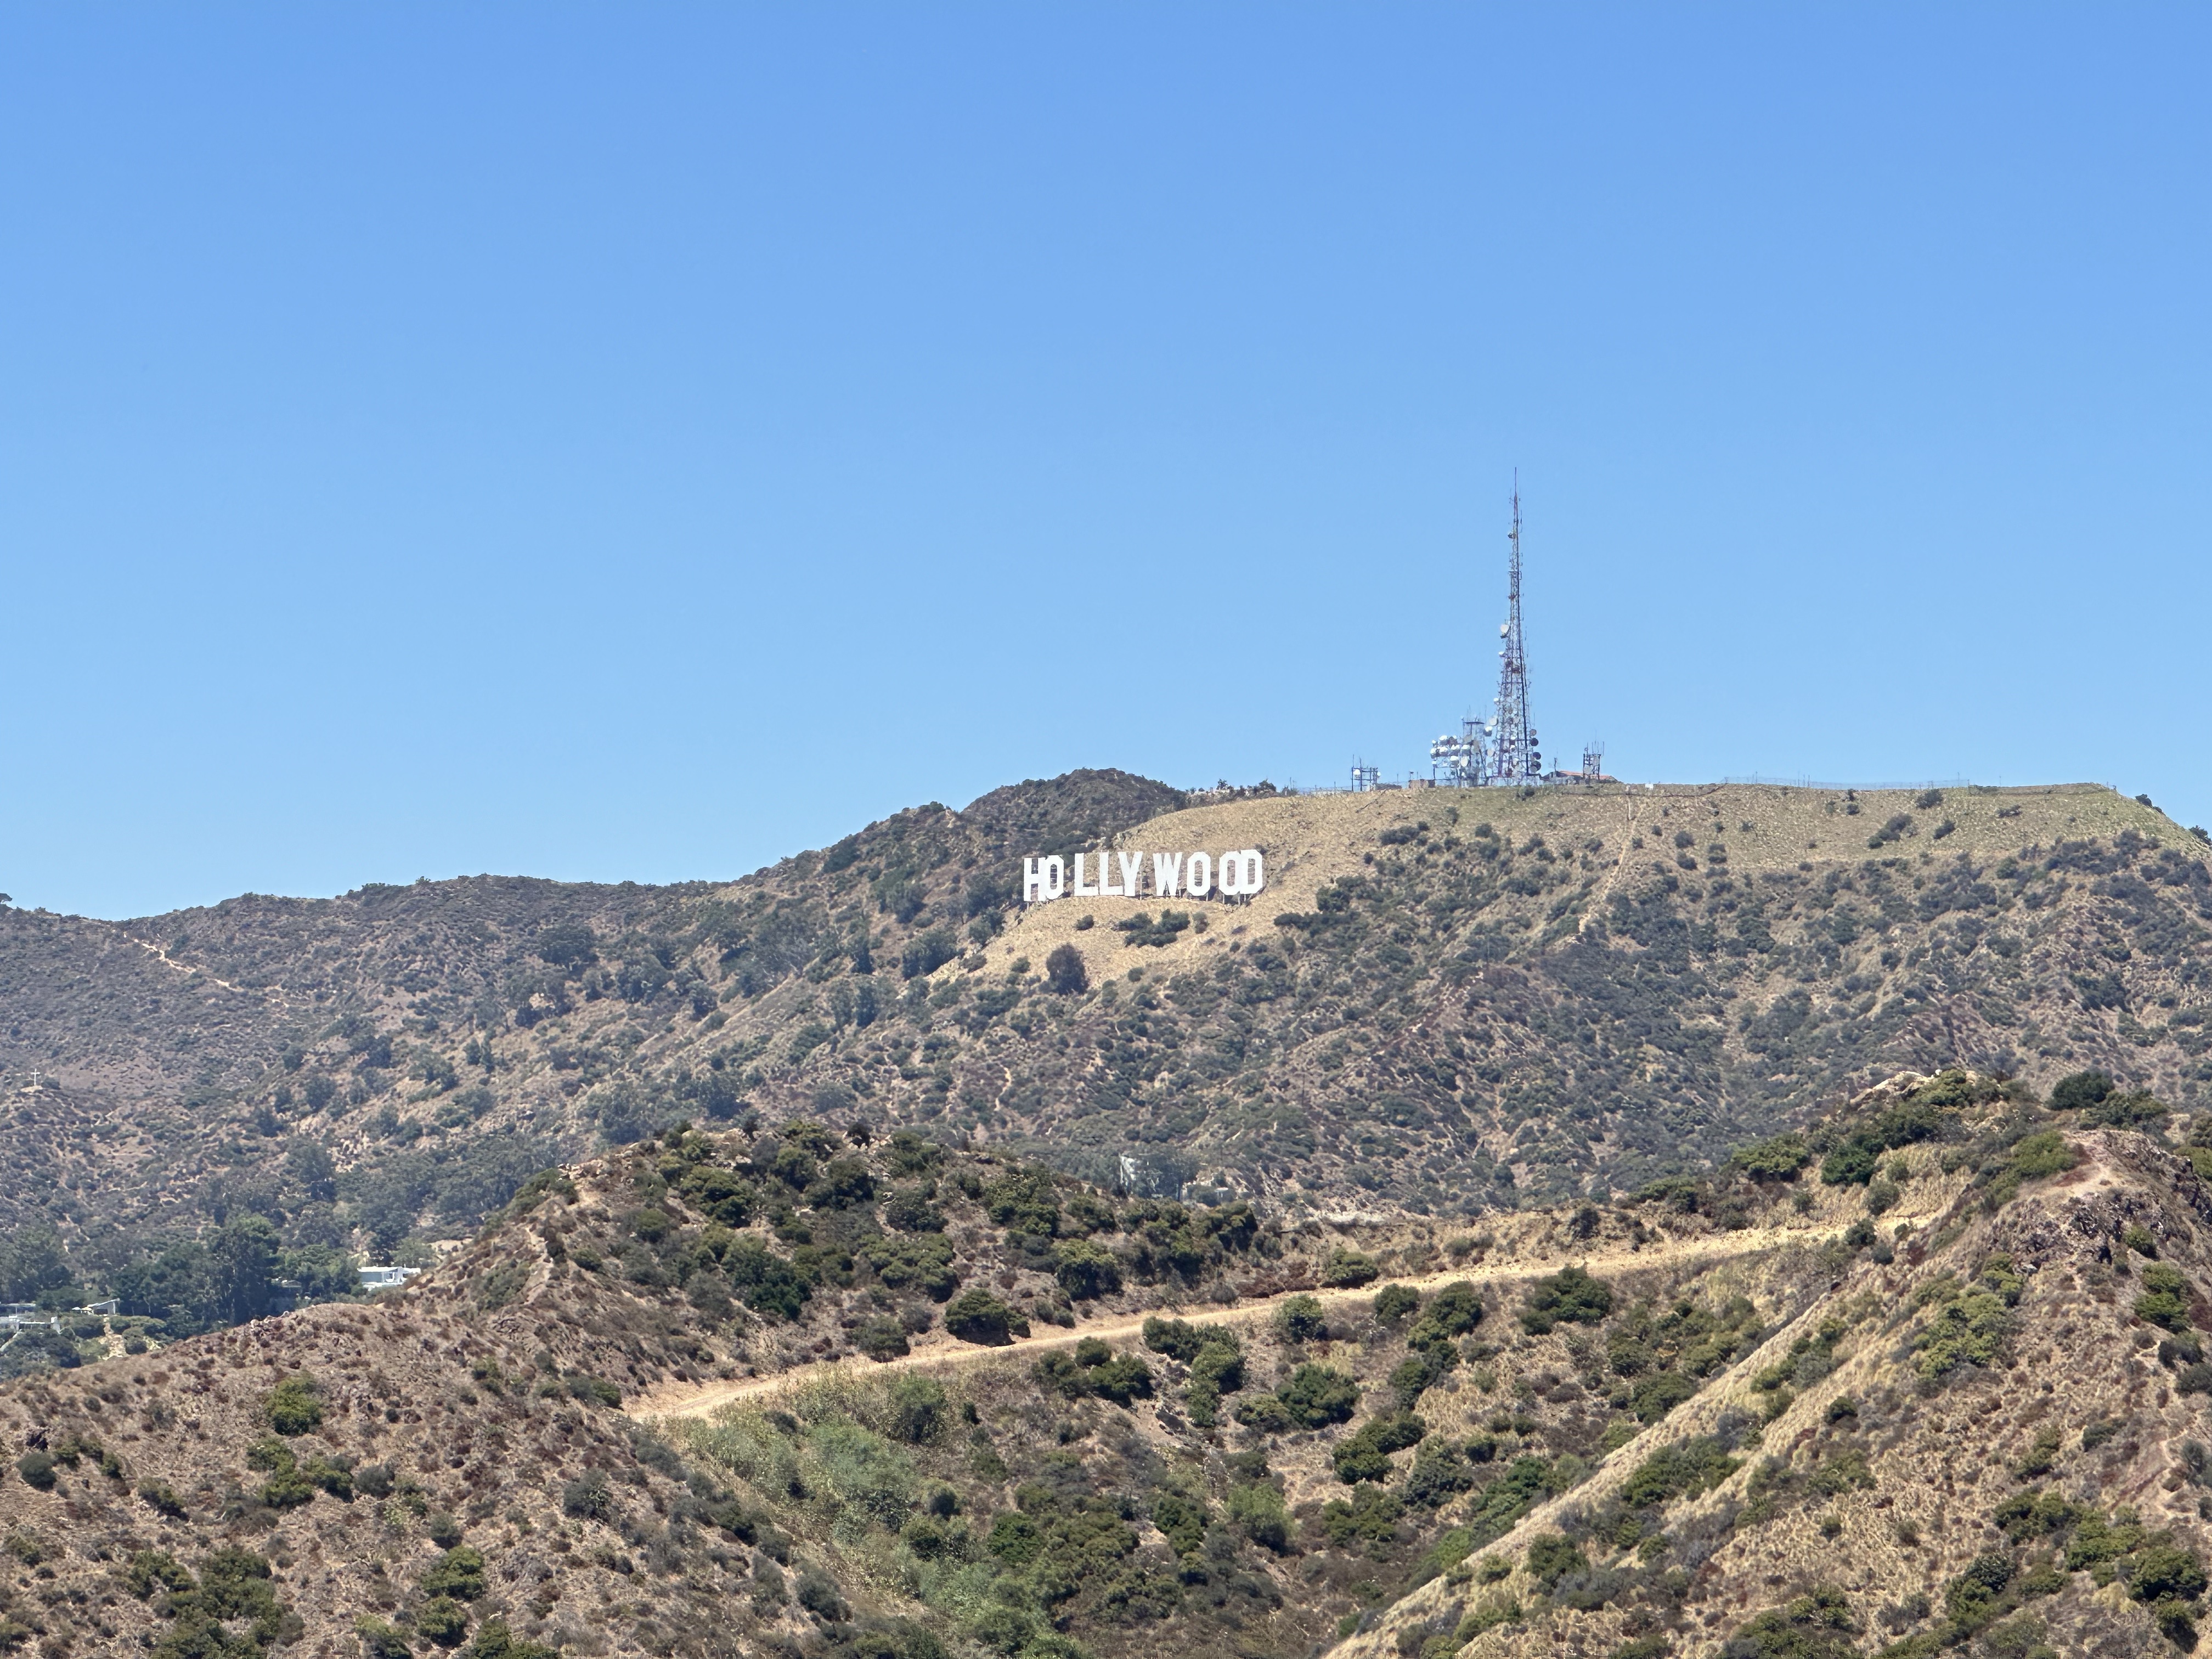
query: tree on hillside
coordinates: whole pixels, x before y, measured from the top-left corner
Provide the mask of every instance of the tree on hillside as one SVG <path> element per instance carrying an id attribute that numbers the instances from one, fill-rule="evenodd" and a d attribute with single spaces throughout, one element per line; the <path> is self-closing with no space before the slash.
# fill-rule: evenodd
<path id="1" fill-rule="evenodd" d="M 1053 992 L 1061 994 L 1079 994 L 1089 988 L 1087 969 L 1082 953 L 1071 944 L 1062 944 L 1048 955 L 1045 964 L 1048 987 Z"/>

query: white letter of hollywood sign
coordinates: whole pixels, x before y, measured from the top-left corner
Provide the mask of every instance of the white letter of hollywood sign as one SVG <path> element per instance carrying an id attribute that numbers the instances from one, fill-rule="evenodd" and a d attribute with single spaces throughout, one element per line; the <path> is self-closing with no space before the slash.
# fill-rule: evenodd
<path id="1" fill-rule="evenodd" d="M 1101 853 L 1073 854 L 1073 875 L 1060 855 L 1024 858 L 1023 897 L 1024 903 L 1046 902 L 1071 895 L 1077 896 L 1143 896 L 1148 856 L 1151 894 L 1158 897 L 1203 898 L 1216 891 L 1226 897 L 1250 897 L 1265 890 L 1264 854 L 1257 848 L 1247 848 L 1212 855 L 1200 851 L 1186 854 Z"/>

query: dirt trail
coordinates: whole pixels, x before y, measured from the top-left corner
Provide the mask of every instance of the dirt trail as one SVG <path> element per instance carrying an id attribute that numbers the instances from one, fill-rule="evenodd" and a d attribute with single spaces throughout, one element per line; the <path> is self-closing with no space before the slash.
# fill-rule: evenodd
<path id="1" fill-rule="evenodd" d="M 131 935 L 123 933 L 123 937 L 155 957 L 172 969 L 188 977 L 197 975 L 219 987 L 242 994 L 261 996 L 264 999 L 282 1003 L 284 1000 L 283 992 L 276 988 L 254 988 L 236 984 L 222 978 L 206 969 L 179 962 L 170 957 L 162 947 Z"/>
<path id="2" fill-rule="evenodd" d="M 1006 1358 L 1068 1347 L 1085 1339 L 1127 1340 L 1137 1337 L 1146 1318 L 1170 1316 L 1202 1325 L 1251 1323 L 1261 1320 L 1296 1291 L 1287 1291 L 1228 1306 L 1170 1307 L 1080 1324 L 1073 1331 L 1045 1327 L 1043 1333 L 1000 1346 L 975 1346 L 948 1339 L 922 1351 L 881 1364 L 850 1359 L 816 1364 L 763 1376 L 699 1384 L 666 1383 L 635 1398 L 624 1410 L 641 1419 L 706 1416 L 722 1407 L 788 1389 L 838 1373 L 864 1375 L 988 1364 Z M 1632 1250 L 1507 1260 L 1415 1276 L 1383 1279 L 1354 1289 L 1308 1291 L 1326 1306 L 1370 1300 L 1386 1285 L 1396 1283 L 1426 1291 L 1452 1282 L 1497 1283 L 1553 1273 L 1570 1261 L 1594 1271 L 1620 1272 L 1754 1255 L 1790 1244 L 1816 1246 L 1836 1236 L 1836 1230 L 1808 1226 L 1747 1231 Z"/>
<path id="3" fill-rule="evenodd" d="M 1595 890 L 1577 925 L 1577 931 L 1578 937 L 1600 916 L 1629 859 L 1630 842 L 1633 839 L 1638 802 L 1632 793 L 1623 800 L 1626 811 L 1618 853 L 1603 880 Z"/>

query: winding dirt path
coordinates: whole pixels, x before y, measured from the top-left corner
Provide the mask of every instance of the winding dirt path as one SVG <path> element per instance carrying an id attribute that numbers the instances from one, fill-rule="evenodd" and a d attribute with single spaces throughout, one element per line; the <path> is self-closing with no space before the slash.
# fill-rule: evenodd
<path id="1" fill-rule="evenodd" d="M 170 957 L 163 947 L 125 933 L 118 935 L 155 957 L 172 969 L 188 977 L 195 975 L 225 989 L 244 995 L 258 995 L 281 1004 L 285 1000 L 283 991 L 275 987 L 255 988 L 239 985 L 221 977 L 210 969 L 179 962 Z"/>
<path id="2" fill-rule="evenodd" d="M 1379 1279 L 1355 1289 L 1284 1292 L 1228 1306 L 1170 1307 L 1079 1323 L 1073 1331 L 1052 1328 L 1000 1346 L 975 1346 L 941 1335 L 927 1348 L 881 1364 L 852 1359 L 820 1363 L 762 1376 L 696 1384 L 665 1383 L 635 1398 L 623 1409 L 637 1419 L 704 1417 L 721 1407 L 779 1393 L 836 1375 L 873 1376 L 905 1370 L 955 1369 L 1072 1346 L 1084 1339 L 1131 1340 L 1151 1316 L 1179 1317 L 1196 1325 L 1247 1325 L 1264 1319 L 1293 1294 L 1312 1295 L 1327 1308 L 1369 1299 L 1393 1282 L 1424 1291 L 1462 1280 L 1480 1284 L 1509 1282 L 1553 1272 L 1570 1261 L 1594 1271 L 1617 1272 L 1722 1261 L 1792 1245 L 1816 1246 L 1838 1235 L 1839 1229 L 1809 1227 L 1759 1229 L 1608 1253 L 1512 1259 L 1415 1276 Z"/>

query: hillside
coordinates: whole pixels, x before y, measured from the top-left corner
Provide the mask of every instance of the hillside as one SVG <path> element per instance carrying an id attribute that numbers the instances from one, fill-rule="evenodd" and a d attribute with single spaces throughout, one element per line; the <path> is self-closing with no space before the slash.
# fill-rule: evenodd
<path id="1" fill-rule="evenodd" d="M 128 924 L 0 911 L 0 992 L 7 1006 L 6 1290 L 15 1297 L 112 1291 L 179 1328 L 252 1315 L 269 1276 L 337 1283 L 338 1261 L 464 1237 L 532 1170 L 685 1118 L 708 1124 L 803 1115 L 1000 1148 L 1107 1183 L 1127 1153 L 1163 1177 L 1267 1200 L 1287 1217 L 1374 1208 L 1467 1218 L 1707 1170 L 1735 1144 L 1799 1122 L 1893 1070 L 1966 1064 L 2037 1085 L 2088 1065 L 2191 1106 L 2207 1081 L 2208 848 L 2148 806 L 2094 787 L 1956 791 L 1942 799 L 1757 787 L 1188 798 L 1126 774 L 1089 773 L 997 791 L 958 812 L 920 807 L 733 884 L 597 888 L 489 877 L 303 901 L 258 898 Z M 1140 850 L 1264 848 L 1270 884 L 1253 901 L 1101 898 L 1019 905 L 1020 856 L 1110 844 Z M 1043 969 L 1061 945 L 1081 954 L 1085 988 L 1054 989 Z"/>
<path id="2" fill-rule="evenodd" d="M 1955 1073 L 1892 1079 L 1798 1138 L 1759 1143 L 1711 1180 L 1666 1184 L 1635 1201 L 1514 1212 L 1474 1231 L 1117 1199 L 1047 1170 L 902 1133 L 860 1144 L 805 1122 L 771 1134 L 678 1129 L 531 1182 L 486 1231 L 410 1288 L 0 1384 L 0 1431 L 24 1449 L 0 1479 L 0 1646 L 43 1653 L 470 1655 L 808 1655 L 808 1659 L 1340 1653 L 1925 1658 L 1977 1638 L 1988 1652 L 2137 1655 L 2193 1644 L 2212 1504 L 2203 1443 L 2212 1206 L 2179 1128 L 2149 1097 L 2070 1085 L 2046 1108 L 2018 1086 Z"/>

